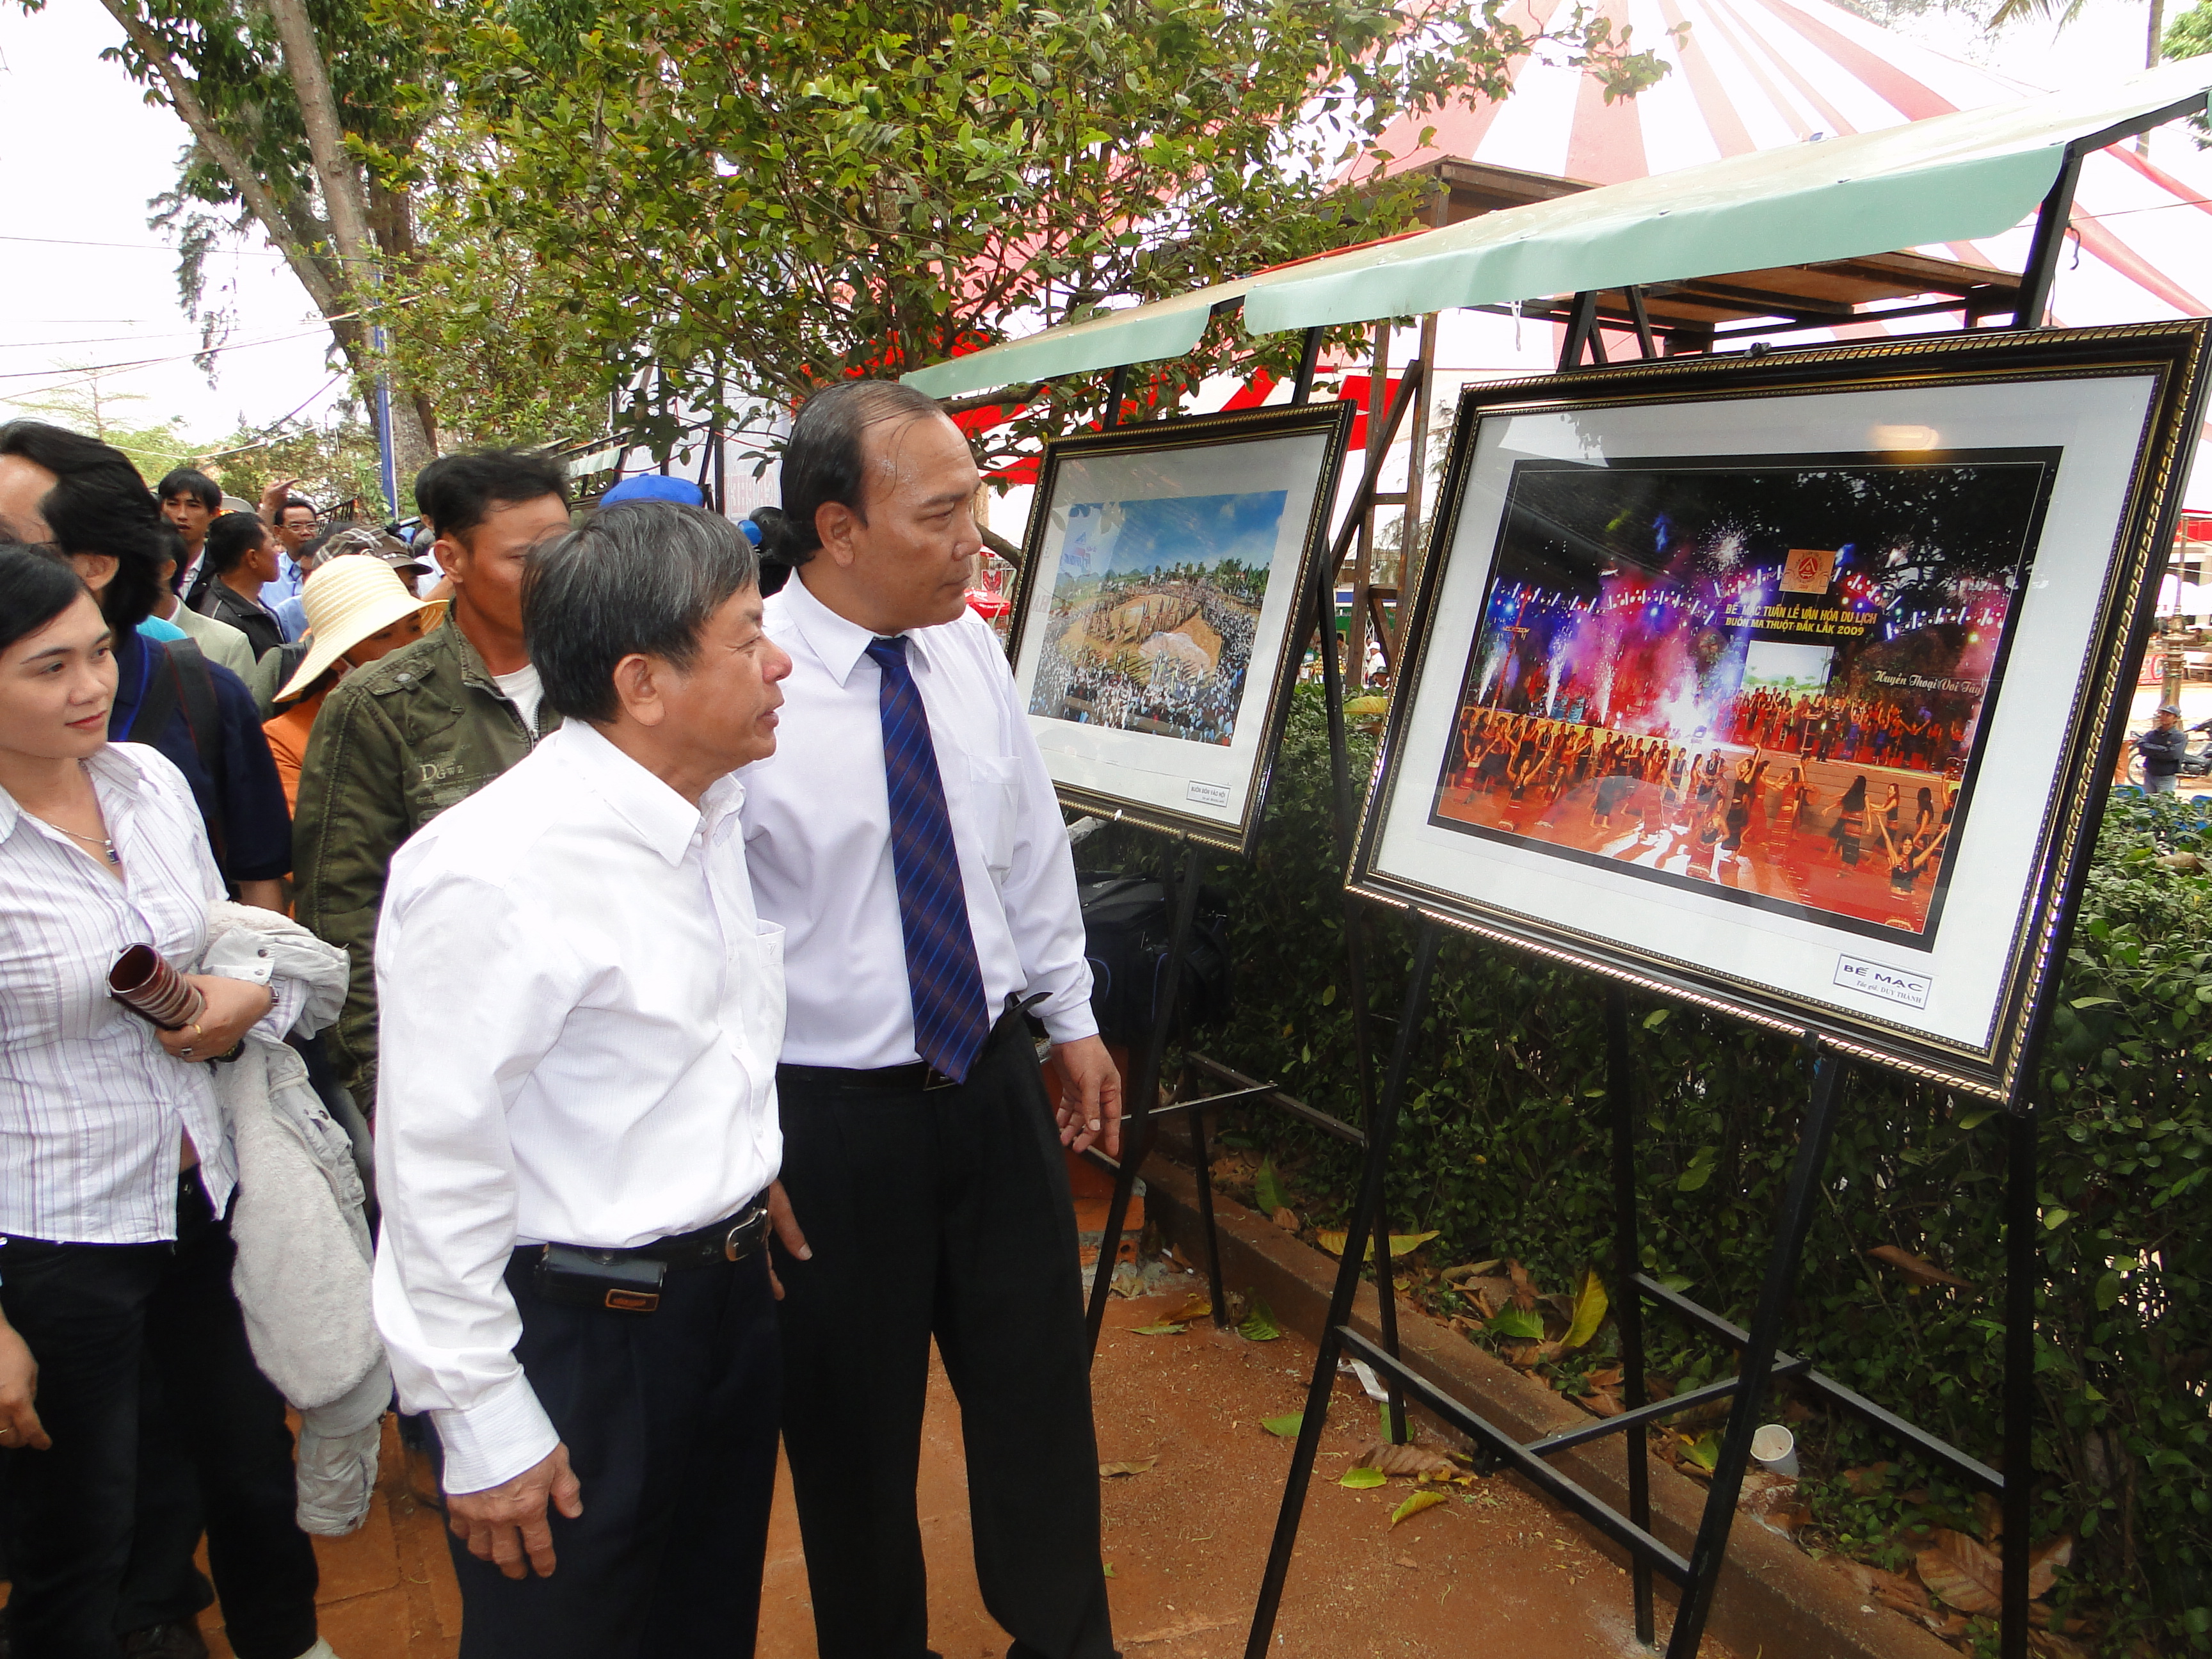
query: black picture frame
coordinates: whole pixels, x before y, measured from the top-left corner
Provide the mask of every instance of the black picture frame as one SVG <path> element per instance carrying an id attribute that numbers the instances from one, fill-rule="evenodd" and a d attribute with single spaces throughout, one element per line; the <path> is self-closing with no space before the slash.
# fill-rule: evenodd
<path id="1" fill-rule="evenodd" d="M 1072 810 L 1131 823 L 1247 856 L 1255 844 L 1297 671 L 1295 647 L 1311 621 L 1312 598 L 1356 407 L 1331 402 L 1186 417 L 1078 434 L 1047 445 L 1034 494 L 1013 599 L 1007 655 L 1060 801 Z M 1189 737 L 1145 713 L 1115 714 L 1126 726 L 1045 712 L 1055 701 L 1061 710 L 1104 702 L 1095 695 L 1079 701 L 1048 611 L 1060 592 L 1072 513 L 1201 502 L 1261 502 L 1281 494 L 1267 522 L 1275 540 L 1260 604 L 1238 605 L 1254 612 L 1252 633 L 1232 700 L 1214 689 L 1209 734 L 1228 729 L 1229 738 Z M 1098 478 L 1125 477 L 1130 489 L 1165 492 L 1095 503 L 1075 496 L 1098 493 Z M 1226 621 L 1220 630 L 1194 629 L 1215 643 L 1212 673 L 1231 648 Z M 1221 492 L 1222 480 L 1281 484 L 1279 491 Z M 1131 572 L 1098 578 L 1126 580 L 1146 583 Z M 1180 778 L 1176 767 L 1212 775 Z M 1117 687 L 1134 684 L 1117 672 Z"/>
<path id="2" fill-rule="evenodd" d="M 2194 319 L 2097 330 L 1975 334 L 1644 365 L 1469 386 L 1462 394 L 1435 529 L 1407 618 L 1402 662 L 1346 881 L 1361 897 L 1971 1092 L 2017 1105 L 2028 1034 L 2047 1003 L 2113 769 L 2197 433 L 2211 321 Z M 1816 779 L 1886 772 L 1954 796 L 1921 848 L 1876 817 L 1867 787 L 1834 793 L 1833 870 L 1801 841 Z M 1917 526 L 1880 550 L 1829 538 L 1825 551 L 1773 541 L 1846 492 Z M 1776 789 L 1753 738 L 1781 731 L 1799 781 L 1780 851 Z M 1933 650 L 1983 653 L 1957 678 L 1895 672 Z M 1867 760 L 1861 721 L 1907 728 L 1893 766 Z M 1664 523 L 1646 551 L 1620 539 L 1659 520 L 1651 502 L 1688 503 L 1698 528 Z M 1774 587 L 1801 551 L 1819 599 L 1780 606 Z M 1773 645 L 1836 637 L 1799 652 L 1816 678 L 1790 680 Z M 1851 858 L 1879 828 L 1887 893 Z M 1832 750 L 1804 730 L 1829 714 L 1851 742 Z M 2087 422 L 2087 404 L 2140 412 L 2133 426 Z M 1757 803 L 1764 839 L 1755 847 L 1736 805 Z M 2015 568 L 1991 552 L 2017 532 L 2024 544 Z M 1601 799 L 1597 773 L 1628 781 Z"/>

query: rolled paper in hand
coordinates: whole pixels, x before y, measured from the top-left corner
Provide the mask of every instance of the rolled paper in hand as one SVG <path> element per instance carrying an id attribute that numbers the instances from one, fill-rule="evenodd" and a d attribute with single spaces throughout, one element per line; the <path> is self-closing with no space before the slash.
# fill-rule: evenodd
<path id="1" fill-rule="evenodd" d="M 141 943 L 127 949 L 111 969 L 108 978 L 112 998 L 164 1030 L 180 1030 L 199 1018 L 204 1008 L 204 996 L 150 946 Z"/>

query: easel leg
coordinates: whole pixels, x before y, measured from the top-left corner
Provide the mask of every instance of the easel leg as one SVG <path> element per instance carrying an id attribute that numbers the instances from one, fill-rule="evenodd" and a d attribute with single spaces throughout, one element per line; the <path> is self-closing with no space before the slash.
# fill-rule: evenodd
<path id="1" fill-rule="evenodd" d="M 1369 1123 L 1367 1153 L 1312 1376 L 1305 1409 L 1245 1650 L 1246 1659 L 1267 1659 L 1333 1388 L 1341 1344 L 1337 1332 L 1351 1320 L 1367 1243 L 1380 1212 L 1383 1178 L 1394 1142 L 1396 1121 L 1441 941 L 1441 924 L 1422 921 L 1389 1072 L 1376 1113 Z M 1393 1290 L 1387 1283 L 1379 1288 L 1386 1303 Z"/>
<path id="2" fill-rule="evenodd" d="M 1690 1557 L 1688 1575 L 1667 1650 L 1668 1659 L 1693 1659 L 1698 1651 L 1750 1455 L 1751 1441 L 1768 1395 L 1781 1327 L 1811 1221 L 1837 1115 L 1844 1060 L 1833 1052 L 1823 1051 L 1816 1066 L 1810 1103 L 1786 1193 L 1780 1228 L 1741 1358 L 1738 1385 L 1698 1532 Z"/>
<path id="3" fill-rule="evenodd" d="M 1188 1115 L 1194 1157 L 1199 1217 L 1204 1238 L 1205 1261 L 1212 1322 L 1218 1329 L 1228 1328 L 1229 1321 L 1223 1285 L 1218 1242 L 1211 1179 L 1210 1148 L 1205 1121 L 1205 1108 L 1192 1109 Z"/>
<path id="4" fill-rule="evenodd" d="M 1154 1114 L 1165 1049 L 1175 1021 L 1183 965 L 1188 956 L 1198 895 L 1200 854 L 1197 847 L 1187 844 L 1174 921 L 1152 1030 L 1148 1035 L 1123 1108 L 1121 1149 L 1115 1181 L 1091 1290 L 1086 1321 L 1091 1351 L 1095 1359 L 1120 1240 L 1135 1181 L 1151 1145 Z"/>
<path id="5" fill-rule="evenodd" d="M 1334 623 L 1334 570 L 1324 571 L 1315 598 L 1331 759 L 1333 797 L 1341 861 L 1349 866 L 1355 833 L 1347 734 L 1344 710 L 1346 690 Z M 1366 1030 L 1363 912 L 1347 895 L 1341 904 L 1348 1009 L 1352 1023 L 1358 1101 L 1362 1122 L 1371 1121 L 1374 1100 L 1372 1060 Z M 1395 1295 L 1395 1275 L 1389 1255 L 1387 1215 L 1378 1194 L 1376 1255 L 1381 1297 L 1380 1334 L 1385 1350 L 1395 1358 L 1400 1352 Z M 1404 1444 L 1407 1439 L 1402 1393 L 1394 1377 L 1386 1383 L 1388 1407 L 1385 1438 L 1392 1444 Z"/>
<path id="6" fill-rule="evenodd" d="M 1613 1306 L 1620 1334 L 1625 1402 L 1632 1411 L 1647 1404 L 1642 1299 L 1635 1283 L 1640 1267 L 1636 1174 L 1637 1121 L 1630 1051 L 1627 1000 L 1625 990 L 1616 982 L 1607 989 L 1607 1091 L 1611 1109 L 1615 1213 Z M 1630 1520 L 1649 1531 L 1650 1511 L 1646 1430 L 1640 1422 L 1625 1431 Z M 1636 1638 L 1647 1649 L 1656 1645 L 1653 1575 L 1649 1561 L 1634 1554 L 1631 1567 Z"/>
<path id="7" fill-rule="evenodd" d="M 2034 1307 L 2041 1265 L 2037 1247 L 2037 1120 L 2032 1105 L 2008 1119 L 2008 1164 L 2006 1190 L 2007 1261 L 2004 1352 L 2002 1537 L 2000 1651 L 2002 1659 L 2027 1659 L 2028 1652 L 2034 1406 Z"/>

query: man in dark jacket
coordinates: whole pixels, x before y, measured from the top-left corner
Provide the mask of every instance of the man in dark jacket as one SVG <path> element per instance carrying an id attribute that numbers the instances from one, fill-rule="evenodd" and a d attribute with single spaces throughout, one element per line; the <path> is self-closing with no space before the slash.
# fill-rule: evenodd
<path id="1" fill-rule="evenodd" d="M 352 978 L 346 1006 L 329 1039 L 341 1080 L 362 1103 L 375 1099 L 376 1019 L 373 969 L 375 929 L 392 855 L 416 830 L 518 763 L 559 718 L 541 706 L 538 682 L 522 641 L 521 586 L 526 558 L 536 544 L 568 528 L 567 480 L 558 464 L 515 451 L 446 455 L 425 468 L 416 482 L 416 502 L 436 532 L 435 552 L 454 589 L 447 624 L 339 682 L 318 714 L 303 761 L 296 805 L 295 916 L 314 933 L 349 951 Z"/>
<path id="2" fill-rule="evenodd" d="M 196 609 L 246 634 L 257 660 L 287 642 L 282 623 L 263 599 L 263 592 L 276 574 L 280 550 L 272 533 L 256 514 L 235 512 L 217 517 L 208 533 L 205 558 L 216 574 Z"/>
<path id="3" fill-rule="evenodd" d="M 2146 789 L 2151 793 L 2174 793 L 2176 782 L 2186 750 L 2187 734 L 2180 726 L 2181 710 L 2179 705 L 2168 702 L 2159 708 L 2153 728 L 2133 739 L 2141 755 Z"/>

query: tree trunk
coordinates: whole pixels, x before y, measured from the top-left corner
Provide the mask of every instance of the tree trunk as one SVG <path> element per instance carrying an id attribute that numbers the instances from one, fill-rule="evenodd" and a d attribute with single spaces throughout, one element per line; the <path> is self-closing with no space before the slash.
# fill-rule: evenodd
<path id="1" fill-rule="evenodd" d="M 383 256 L 372 229 L 368 196 L 360 173 L 345 150 L 343 131 L 327 74 L 303 0 L 265 0 L 282 45 L 284 66 L 299 102 L 315 171 L 330 217 L 331 231 L 356 296 L 372 302 Z M 416 473 L 437 454 L 434 426 L 421 402 L 395 386 L 390 388 L 392 462 L 402 492 L 407 491 Z M 390 381 L 389 359 L 371 355 L 368 371 Z"/>

